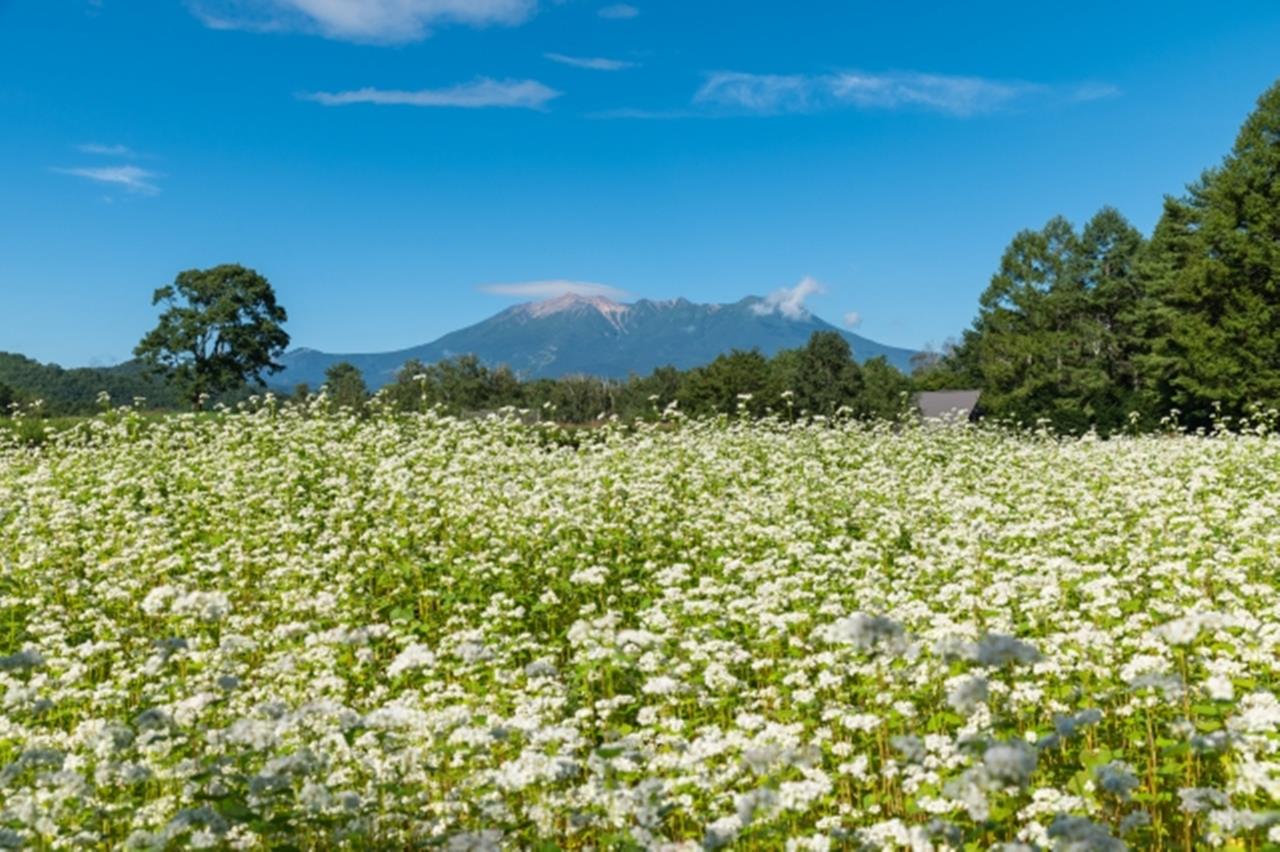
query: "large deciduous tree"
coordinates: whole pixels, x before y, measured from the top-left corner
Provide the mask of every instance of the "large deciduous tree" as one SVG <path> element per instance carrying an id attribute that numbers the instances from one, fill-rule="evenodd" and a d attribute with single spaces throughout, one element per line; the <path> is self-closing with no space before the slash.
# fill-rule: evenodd
<path id="1" fill-rule="evenodd" d="M 948 359 L 952 368 L 982 387 L 984 408 L 993 414 L 1028 423 L 1046 418 L 1063 431 L 1082 431 L 1093 425 L 1110 432 L 1123 426 L 1139 399 L 1137 358 L 1142 348 L 1144 290 L 1136 269 L 1144 246 L 1143 237 L 1117 211 L 1104 207 L 1079 233 L 1062 217 L 1054 217 L 1040 231 L 1025 230 L 1014 237 L 980 302 L 979 314 L 958 351 Z"/>
<path id="2" fill-rule="evenodd" d="M 733 350 L 719 356 L 713 362 L 687 372 L 678 397 L 681 409 L 691 414 L 732 413 L 744 408 L 754 414 L 762 414 L 770 401 L 770 361 L 757 350 Z"/>
<path id="3" fill-rule="evenodd" d="M 862 390 L 853 407 L 858 415 L 866 419 L 880 419 L 893 420 L 901 417 L 906 409 L 911 389 L 911 380 L 895 368 L 882 356 L 869 359 L 861 366 Z"/>
<path id="4" fill-rule="evenodd" d="M 194 408 L 200 408 L 207 397 L 252 383 L 264 385 L 264 376 L 283 369 L 276 361 L 290 341 L 282 325 L 288 318 L 266 277 L 240 265 L 228 264 L 202 270 L 194 269 L 179 273 L 173 284 L 154 291 L 153 304 L 167 305 L 156 328 L 149 332 L 135 349 L 135 354 L 180 387 Z"/>
<path id="5" fill-rule="evenodd" d="M 800 349 L 795 364 L 795 400 L 798 407 L 816 415 L 831 415 L 843 406 L 852 407 L 863 390 L 863 378 L 848 341 L 836 331 L 819 331 L 813 333 L 804 347 Z"/>

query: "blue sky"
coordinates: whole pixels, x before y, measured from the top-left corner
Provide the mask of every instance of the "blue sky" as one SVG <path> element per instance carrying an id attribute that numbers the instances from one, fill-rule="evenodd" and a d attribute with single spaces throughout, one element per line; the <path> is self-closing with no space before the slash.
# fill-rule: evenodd
<path id="1" fill-rule="evenodd" d="M 1224 154 L 1257 96 L 1280 75 L 1280 3 L 917 3 L 715 0 L 155 0 L 0 0 L 0 348 L 71 366 L 124 359 L 155 318 L 149 294 L 185 268 L 240 261 L 268 275 L 288 310 L 294 344 L 334 351 L 381 351 L 422 343 L 551 288 L 529 282 L 586 282 L 637 297 L 727 301 L 816 280 L 806 306 L 834 323 L 856 313 L 859 333 L 890 344 L 920 346 L 961 332 L 1012 234 L 1061 212 L 1078 223 L 1108 203 L 1149 232 L 1164 193 L 1175 193 Z"/>

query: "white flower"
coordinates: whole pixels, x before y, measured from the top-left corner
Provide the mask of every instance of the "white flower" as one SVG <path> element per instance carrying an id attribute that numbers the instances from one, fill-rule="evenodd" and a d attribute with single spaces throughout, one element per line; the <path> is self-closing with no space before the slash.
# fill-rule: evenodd
<path id="1" fill-rule="evenodd" d="M 1029 664 L 1040 660 L 1040 652 L 1031 644 L 1011 636 L 999 634 L 987 634 L 981 638 L 969 653 L 970 658 L 982 666 L 997 668 L 1012 664 Z"/>
<path id="2" fill-rule="evenodd" d="M 1161 634 L 1170 645 L 1178 646 L 1187 645 L 1194 641 L 1200 630 L 1200 620 L 1193 616 L 1172 620 L 1161 627 Z"/>
<path id="3" fill-rule="evenodd" d="M 736 688 L 740 682 L 728 669 L 725 665 L 719 662 L 711 662 L 703 672 L 703 681 L 707 688 L 715 692 L 728 692 Z"/>
<path id="4" fill-rule="evenodd" d="M 156 616 L 168 610 L 170 601 L 175 597 L 176 591 L 173 587 L 166 585 L 160 585 L 150 590 L 141 602 L 140 607 L 144 613 L 150 616 Z"/>
<path id="5" fill-rule="evenodd" d="M 231 606 L 227 595 L 222 592 L 209 592 L 193 591 L 175 599 L 172 603 L 170 609 L 173 614 L 183 616 L 193 616 L 203 621 L 210 622 L 219 621 L 225 618 L 231 611 Z"/>
<path id="6" fill-rule="evenodd" d="M 1224 701 L 1230 701 L 1234 699 L 1235 695 L 1234 686 L 1230 678 L 1221 674 L 1210 676 L 1205 683 L 1205 688 L 1208 694 L 1213 700 Z"/>
<path id="7" fill-rule="evenodd" d="M 984 754 L 982 765 L 989 779 L 1000 785 L 1021 787 L 1028 783 L 1037 765 L 1036 751 L 1023 740 L 1014 739 L 1004 743 L 998 743 L 989 747 Z"/>
<path id="8" fill-rule="evenodd" d="M 673 694 L 680 690 L 682 684 L 677 680 L 665 675 L 661 675 L 650 678 L 646 681 L 642 688 L 642 692 L 649 695 L 653 695 L 664 696 Z"/>
<path id="9" fill-rule="evenodd" d="M 964 716 L 971 714 L 976 707 L 988 699 L 988 683 L 986 678 L 981 676 L 971 676 L 956 682 L 948 693 L 947 700 L 949 705 L 958 713 Z"/>
<path id="10" fill-rule="evenodd" d="M 596 565 L 577 570 L 570 575 L 570 582 L 575 585 L 586 586 L 603 586 L 608 578 L 608 570 L 605 566 Z"/>
<path id="11" fill-rule="evenodd" d="M 434 666 L 436 660 L 434 652 L 426 645 L 419 643 L 412 643 L 401 651 L 388 667 L 387 672 L 389 677 L 395 678 L 407 671 Z"/>
<path id="12" fill-rule="evenodd" d="M 1116 760 L 1098 767 L 1095 771 L 1095 777 L 1100 788 L 1106 792 L 1123 800 L 1127 800 L 1132 790 L 1138 786 L 1139 780 L 1134 772 L 1132 767 L 1125 763 Z"/>
<path id="13" fill-rule="evenodd" d="M 832 623 L 829 634 L 833 641 L 851 645 L 857 650 L 867 652 L 883 649 L 893 653 L 901 651 L 905 643 L 905 632 L 902 625 L 882 615 L 870 615 L 858 612 Z"/>

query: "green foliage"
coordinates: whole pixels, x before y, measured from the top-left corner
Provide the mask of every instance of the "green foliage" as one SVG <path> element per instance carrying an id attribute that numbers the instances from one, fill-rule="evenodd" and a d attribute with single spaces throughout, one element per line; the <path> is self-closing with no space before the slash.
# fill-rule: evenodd
<path id="1" fill-rule="evenodd" d="M 708 365 L 686 372 L 677 395 L 681 409 L 692 412 L 711 412 L 730 413 L 742 408 L 756 415 L 762 414 L 769 403 L 777 401 L 777 390 L 769 359 L 756 350 L 748 351 L 735 350 L 718 357 Z"/>
<path id="2" fill-rule="evenodd" d="M 1134 268 L 1145 244 L 1142 237 L 1115 209 L 1103 208 L 1079 233 L 1062 217 L 1055 217 L 1039 231 L 1024 231 L 1015 236 L 987 290 L 982 294 L 978 317 L 954 358 L 961 370 L 978 376 L 985 407 L 992 415 L 1030 423 L 1046 417 L 1061 431 L 1080 432 L 1093 426 L 1107 433 L 1123 427 L 1137 399 L 1135 359 L 1139 345 L 1137 309 L 1142 293 Z"/>
<path id="3" fill-rule="evenodd" d="M 0 417 L 8 416 L 10 412 L 11 406 L 15 404 L 17 400 L 16 393 L 7 385 L 0 381 Z"/>
<path id="4" fill-rule="evenodd" d="M 1092 427 L 1110 434 L 1131 424 L 1150 427 L 1175 413 L 1185 425 L 1204 426 L 1280 405 L 1280 160 L 1280 82 L 1263 94 L 1222 165 L 1205 173 L 1184 198 L 1166 198 L 1162 218 L 1148 242 L 1114 210 L 1105 207 L 1079 233 L 1059 216 L 1040 230 L 1016 234 L 981 300 L 978 315 L 959 348 L 930 364 L 923 358 L 916 379 L 919 388 L 982 387 L 984 409 L 993 415 L 1030 423 L 1047 418 L 1059 431 L 1080 432 Z"/>
<path id="5" fill-rule="evenodd" d="M 833 414 L 842 406 L 851 406 L 863 391 L 863 378 L 847 340 L 836 332 L 814 332 L 806 346 L 800 350 L 795 362 L 794 385 L 796 406 L 801 410 L 823 415 Z"/>
<path id="6" fill-rule="evenodd" d="M 86 434 L 85 427 L 93 421 L 84 417 L 40 417 L 19 416 L 15 417 L 0 418 L 0 445 L 8 438 L 23 446 L 30 447 L 42 447 L 61 434 L 79 430 L 81 435 Z"/>
<path id="7" fill-rule="evenodd" d="M 284 308 L 277 304 L 275 294 L 267 279 L 250 269 L 229 263 L 204 270 L 189 270 L 179 273 L 173 284 L 154 291 L 153 304 L 166 304 L 157 327 L 147 334 L 135 349 L 135 355 L 180 388 L 191 404 L 198 409 L 208 397 L 252 383 L 263 385 L 263 376 L 283 369 L 275 360 L 286 348 L 290 338 L 281 325 L 288 318 Z"/>
<path id="8" fill-rule="evenodd" d="M 396 381 L 379 391 L 379 397 L 395 409 L 410 411 L 439 406 L 454 414 L 494 411 L 508 407 L 528 410 L 532 416 L 569 423 L 584 423 L 615 417 L 628 421 L 654 418 L 674 403 L 680 412 L 695 416 L 723 414 L 759 417 L 771 413 L 833 414 L 842 407 L 861 418 L 895 418 L 900 412 L 912 382 L 882 358 L 872 359 L 866 365 L 866 380 L 845 340 L 838 334 L 818 331 L 804 348 L 782 351 L 769 358 L 758 351 L 730 351 L 703 366 L 683 372 L 667 365 L 646 376 L 632 376 L 625 380 L 603 379 L 581 375 L 521 382 L 507 367 L 489 368 L 471 355 L 430 365 L 411 360 L 399 371 Z"/>
<path id="9" fill-rule="evenodd" d="M 418 410 L 440 406 L 453 413 L 470 413 L 492 410 L 507 406 L 524 406 L 527 398 L 527 386 L 523 385 L 508 367 L 490 369 L 473 355 L 464 355 L 457 358 L 427 365 L 415 359 L 409 361 L 399 370 L 396 381 L 379 391 L 379 395 L 393 407 L 402 410 Z"/>
<path id="10" fill-rule="evenodd" d="M 333 364 L 325 371 L 325 390 L 332 406 L 337 409 L 362 410 L 370 397 L 362 372 L 351 363 L 343 361 Z"/>
<path id="11" fill-rule="evenodd" d="M 1260 97 L 1256 111 L 1245 121 L 1231 152 L 1218 168 L 1208 171 L 1183 200 L 1167 200 L 1146 270 L 1159 302 L 1153 321 L 1157 337 L 1147 362 L 1162 411 L 1178 409 L 1186 422 L 1204 426 L 1220 411 L 1225 416 L 1240 417 L 1254 404 L 1270 407 L 1280 404 L 1280 86 L 1278 82 Z"/>
<path id="12" fill-rule="evenodd" d="M 114 404 L 133 404 L 140 399 L 142 408 L 174 408 L 183 404 L 180 396 L 160 379 L 150 374 L 140 363 L 135 361 L 109 368 L 83 368 L 65 369 L 56 365 L 47 365 L 17 354 L 0 353 L 0 382 L 9 388 L 10 401 L 25 404 L 40 402 L 39 413 L 52 416 L 94 413 L 100 409 L 99 394 L 106 393 Z"/>
<path id="13" fill-rule="evenodd" d="M 855 413 L 865 419 L 882 419 L 891 420 L 901 416 L 908 407 L 912 386 L 911 380 L 893 367 L 884 356 L 870 359 L 861 366 L 862 390 L 856 398 Z"/>
<path id="14" fill-rule="evenodd" d="M 540 387 L 547 396 L 542 401 L 554 419 L 581 423 L 602 419 L 616 412 L 619 387 L 617 382 L 581 375 L 564 377 Z"/>

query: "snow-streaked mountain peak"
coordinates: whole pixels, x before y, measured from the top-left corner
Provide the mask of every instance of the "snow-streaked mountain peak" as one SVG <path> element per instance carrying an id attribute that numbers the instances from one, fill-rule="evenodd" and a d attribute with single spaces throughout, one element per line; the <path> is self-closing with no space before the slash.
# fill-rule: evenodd
<path id="1" fill-rule="evenodd" d="M 543 318 L 557 314 L 572 311 L 595 310 L 619 331 L 623 330 L 623 319 L 631 309 L 631 305 L 617 302 L 603 296 L 567 293 L 548 299 L 519 306 L 520 312 L 531 318 Z"/>

